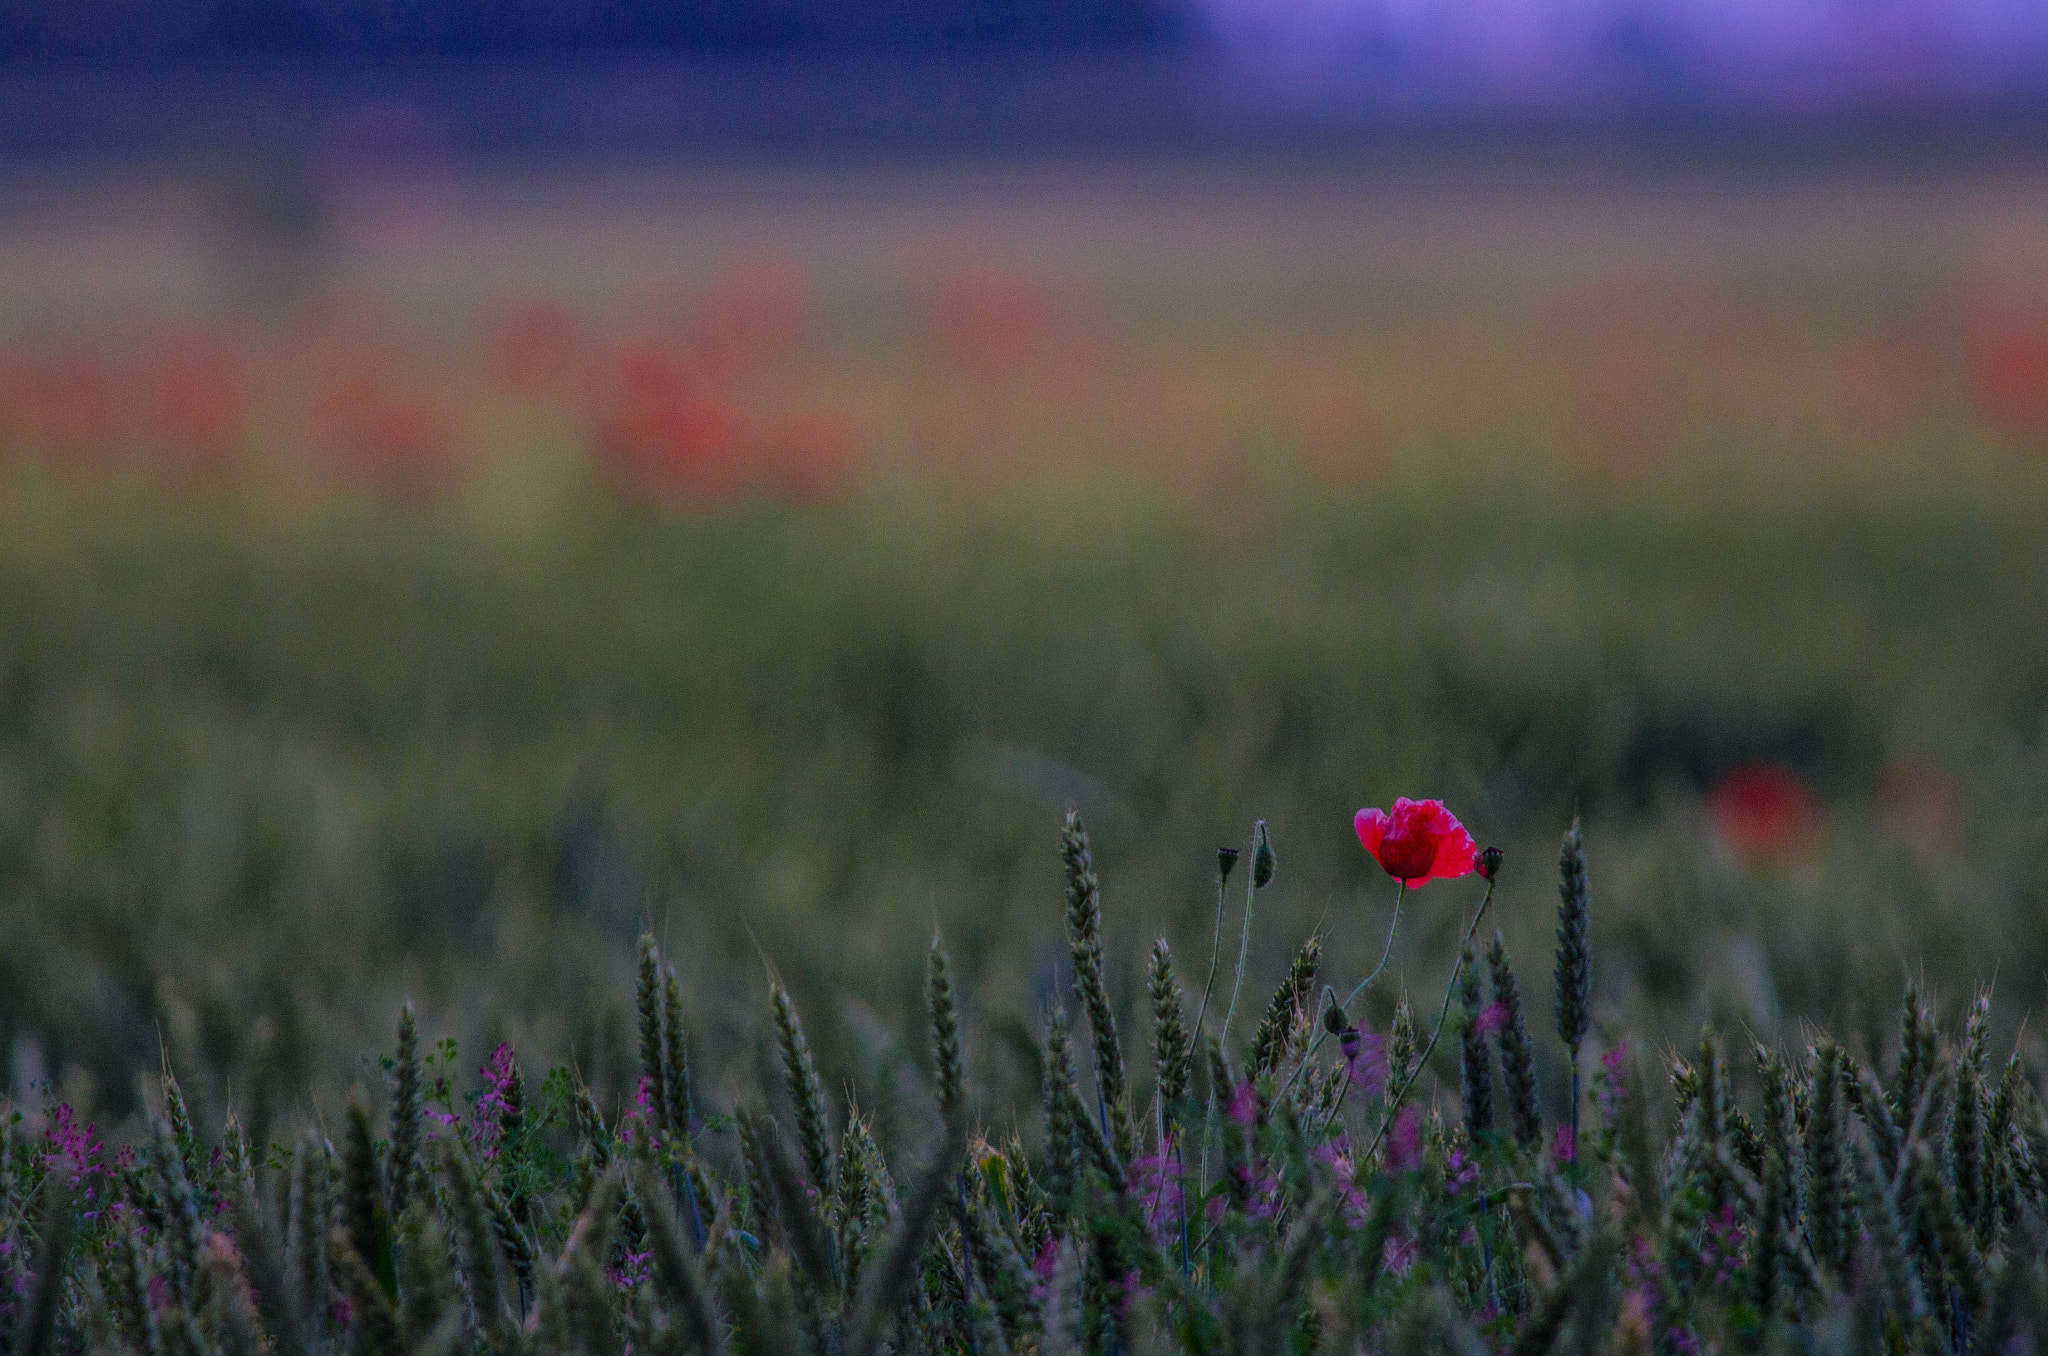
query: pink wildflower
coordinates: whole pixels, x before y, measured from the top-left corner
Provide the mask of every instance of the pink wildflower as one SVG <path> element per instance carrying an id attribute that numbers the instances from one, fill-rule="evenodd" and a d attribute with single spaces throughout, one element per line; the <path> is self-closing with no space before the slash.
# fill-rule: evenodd
<path id="1" fill-rule="evenodd" d="M 509 1043 L 501 1043 L 493 1052 L 487 1064 L 478 1070 L 489 1083 L 476 1099 L 473 1137 L 484 1159 L 496 1158 L 505 1116 L 512 1106 L 509 1094 L 519 1078 Z"/>
<path id="2" fill-rule="evenodd" d="M 1628 1064 L 1629 1050 L 1627 1043 L 1622 1040 L 1600 1056 L 1601 1072 L 1597 1080 L 1596 1095 L 1596 1107 L 1604 1125 L 1613 1125 L 1617 1120 L 1625 1087 L 1625 1072 Z"/>
<path id="3" fill-rule="evenodd" d="M 1138 1201 L 1147 1226 L 1155 1241 L 1163 1244 L 1169 1234 L 1177 1232 L 1180 1224 L 1184 1192 L 1181 1185 L 1182 1166 L 1164 1151 L 1135 1158 L 1130 1165 L 1129 1196 Z"/>
<path id="4" fill-rule="evenodd" d="M 1346 1029 L 1338 1039 L 1350 1082 L 1364 1096 L 1377 1096 L 1384 1092 L 1387 1084 L 1388 1068 L 1383 1037 L 1362 1028 L 1352 1027 Z"/>
<path id="5" fill-rule="evenodd" d="M 1333 1187 L 1338 1195 L 1348 1222 L 1355 1228 L 1364 1223 L 1368 1201 L 1356 1181 L 1347 1136 L 1341 1135 L 1315 1149 L 1310 1156 L 1329 1170 Z"/>
<path id="6" fill-rule="evenodd" d="M 1448 1194 L 1457 1195 L 1467 1187 L 1477 1185 L 1480 1173 L 1479 1165 L 1461 1148 L 1451 1148 L 1445 1162 L 1445 1186 Z"/>
<path id="7" fill-rule="evenodd" d="M 1421 1143 L 1420 1108 L 1411 1103 L 1401 1108 L 1388 1134 L 1384 1156 L 1384 1167 L 1388 1173 L 1397 1175 L 1411 1171 L 1420 1165 L 1422 1156 Z"/>

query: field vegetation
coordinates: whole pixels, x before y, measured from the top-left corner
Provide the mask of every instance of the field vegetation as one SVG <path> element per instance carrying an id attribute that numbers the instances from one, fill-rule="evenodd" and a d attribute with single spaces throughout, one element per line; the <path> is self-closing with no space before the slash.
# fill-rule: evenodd
<path id="1" fill-rule="evenodd" d="M 0 359 L 0 1016 L 14 1120 L 1 1187 L 17 1349 L 201 1353 L 683 1351 L 1599 1350 L 1989 1350 L 2039 1326 L 2043 1050 L 2026 1020 L 2048 982 L 2048 460 L 2048 329 L 2009 279 L 1582 290 L 1453 303 L 1091 297 L 989 269 L 952 274 L 896 308 L 850 306 L 788 267 L 744 265 L 683 296 L 487 309 L 455 336 L 324 304 L 247 327 L 137 326 L 88 344 L 25 330 Z M 1402 796 L 1443 798 L 1498 866 L 1401 893 L 1345 820 Z M 1591 910 L 1572 903 L 1579 842 L 1593 860 Z"/>

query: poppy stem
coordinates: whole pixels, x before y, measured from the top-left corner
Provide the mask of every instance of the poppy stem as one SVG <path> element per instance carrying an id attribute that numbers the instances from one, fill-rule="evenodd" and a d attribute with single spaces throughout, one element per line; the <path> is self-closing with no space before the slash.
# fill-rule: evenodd
<path id="1" fill-rule="evenodd" d="M 1193 1027 L 1193 1038 L 1198 1044 L 1203 1035 L 1206 1011 L 1217 973 L 1220 956 L 1220 944 L 1226 904 L 1226 880 L 1219 875 L 1218 883 L 1216 915 L 1212 943 L 1212 958 L 1196 1020 Z"/>
<path id="2" fill-rule="evenodd" d="M 1383 973 L 1387 966 L 1398 929 L 1402 907 L 1408 887 L 1407 880 L 1397 878 L 1399 887 L 1394 912 L 1382 957 L 1372 973 L 1362 980 L 1338 1006 L 1340 1011 L 1347 1011 L 1350 1004 Z M 1280 1095 L 1285 1097 L 1304 1070 L 1308 1068 L 1328 1036 L 1328 1030 L 1318 1031 L 1310 1047 L 1281 1090 Z M 1335 991 L 1325 990 L 1333 996 Z"/>
<path id="3" fill-rule="evenodd" d="M 1382 956 L 1373 971 L 1357 985 L 1341 1006 L 1348 1009 L 1349 1004 L 1380 977 L 1387 967 L 1398 930 L 1402 908 L 1408 888 L 1407 879 L 1401 879 L 1386 941 Z"/>
<path id="4" fill-rule="evenodd" d="M 1358 1161 L 1362 1164 L 1372 1161 L 1408 1094 L 1426 1067 L 1443 1030 L 1451 1003 L 1461 977 L 1465 955 L 1469 950 L 1479 925 L 1489 909 L 1495 886 L 1494 879 L 1488 879 L 1486 893 L 1468 928 L 1449 979 L 1436 1025 L 1427 1044 L 1399 1088 L 1393 1092 L 1384 1109 L 1380 1124 L 1369 1147 Z M 1340 1092 L 1340 1106 L 1343 1093 L 1348 1087 Z"/>
<path id="5" fill-rule="evenodd" d="M 1239 951 L 1233 983 L 1232 997 L 1223 1022 L 1219 1041 L 1228 1051 L 1228 1034 L 1240 993 L 1248 953 L 1249 937 L 1256 894 L 1256 871 L 1247 872 L 1246 897 Z"/>

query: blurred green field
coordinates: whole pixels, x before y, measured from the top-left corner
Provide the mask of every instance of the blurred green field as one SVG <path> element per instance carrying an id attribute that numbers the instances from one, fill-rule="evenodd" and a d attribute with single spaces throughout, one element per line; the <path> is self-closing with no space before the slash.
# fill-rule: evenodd
<path id="1" fill-rule="evenodd" d="M 614 1094 L 627 1085 L 630 942 L 649 923 L 685 970 L 708 1088 L 749 1064 L 768 965 L 804 997 L 829 1071 L 912 1060 L 923 937 L 942 925 L 962 976 L 992 1106 L 1035 1069 L 1020 1040 L 1056 987 L 1059 812 L 1071 801 L 1090 819 L 1105 878 L 1112 980 L 1131 1002 L 1144 946 L 1163 931 L 1193 970 L 1209 951 L 1214 848 L 1270 821 L 1282 870 L 1263 900 L 1253 991 L 1263 992 L 1307 928 L 1324 930 L 1333 982 L 1370 967 L 1393 892 L 1350 833 L 1353 808 L 1436 794 L 1509 857 L 1498 913 L 1521 954 L 1543 955 L 1555 905 L 1555 841 L 1575 809 L 1585 816 L 1595 870 L 1599 1014 L 1683 1038 L 1710 1012 L 1790 1036 L 1803 1016 L 1874 1033 L 1911 971 L 1954 998 L 1993 975 L 2009 1013 L 2038 1001 L 2048 957 L 2048 785 L 2040 750 L 2048 698 L 2048 475 L 2022 458 L 1956 457 L 1592 490 L 1577 476 L 1475 461 L 1411 460 L 1371 487 L 1334 493 L 1272 461 L 1247 463 L 1237 490 L 1196 508 L 1120 475 L 1050 474 L 975 497 L 884 476 L 828 505 L 665 514 L 590 495 L 514 536 L 458 506 L 413 511 L 349 497 L 274 523 L 237 501 L 13 474 L 0 533 L 0 1008 L 19 1086 L 43 1069 L 65 1095 L 117 1117 L 164 1041 L 192 1084 L 256 1120 L 304 1108 L 311 1078 L 348 1072 L 410 993 L 431 1032 L 562 1056 Z M 1818 791 L 1821 817 L 1763 858 L 1732 851 L 1702 793 L 1734 767 L 1782 766 Z M 1462 883 L 1417 897 L 1400 959 L 1416 993 L 1442 982 Z"/>
<path id="2" fill-rule="evenodd" d="M 1505 193 L 1486 185 L 1389 199 L 1333 179 L 1283 211 L 1234 182 L 1204 189 L 1220 217 L 1100 174 L 1058 195 L 1042 170 L 1022 194 L 947 185 L 815 201 L 790 224 L 770 210 L 788 185 L 703 190 L 702 219 L 735 194 L 773 249 L 830 256 L 808 329 L 784 342 L 777 291 L 725 290 L 739 342 L 784 345 L 718 378 L 717 409 L 753 479 L 647 494 L 636 444 L 605 453 L 617 413 L 565 371 L 508 396 L 475 296 L 418 296 L 441 325 L 390 335 L 333 310 L 271 327 L 270 350 L 172 347 L 167 389 L 136 359 L 137 422 L 118 424 L 120 364 L 63 356 L 79 332 L 146 333 L 134 316 L 55 325 L 68 253 L 9 245 L 6 272 L 51 293 L 6 313 L 0 365 L 0 1031 L 17 1098 L 41 1081 L 111 1125 L 143 1102 L 136 1079 L 168 1053 L 211 1117 L 233 1102 L 257 1134 L 359 1076 L 409 994 L 427 1032 L 477 1054 L 509 1038 L 534 1068 L 564 1057 L 613 1098 L 628 1086 L 631 942 L 650 925 L 684 971 L 705 1088 L 751 1072 L 770 967 L 797 993 L 828 1072 L 886 1087 L 917 1053 L 924 938 L 943 927 L 962 982 L 987 1106 L 1036 1083 L 1029 1037 L 1060 982 L 1058 822 L 1070 803 L 1087 816 L 1104 876 L 1112 988 L 1132 1004 L 1144 949 L 1163 932 L 1193 974 L 1209 956 L 1215 850 L 1267 819 L 1280 851 L 1246 988 L 1263 993 L 1311 927 L 1341 988 L 1376 959 L 1394 893 L 1349 828 L 1358 806 L 1437 795 L 1508 858 L 1498 912 L 1518 956 L 1547 953 L 1559 834 L 1583 814 L 1595 873 L 1597 1017 L 1684 1041 L 1711 1015 L 1793 1039 L 1808 1017 L 1876 1044 L 1910 973 L 1956 1004 L 1994 978 L 2005 1015 L 2027 1011 L 2048 981 L 2048 492 L 2048 333 L 2028 299 L 2044 255 L 2015 186 Z M 849 284 L 873 231 L 930 218 L 950 251 L 991 220 L 1000 270 L 954 289 Z M 341 284 L 401 283 L 443 258 L 458 290 L 526 255 L 484 233 L 475 255 L 344 244 Z M 1466 881 L 1421 892 L 1397 956 L 1414 993 L 1441 985 Z M 601 379 L 685 331 L 626 297 L 587 345 Z M 1114 185 L 1132 208 L 1074 261 L 1054 248 Z M 799 484 L 776 477 L 799 432 L 830 444 Z M 668 247 L 647 215 L 624 260 Z M 548 218 L 538 243 L 602 239 Z M 415 454 L 435 459 L 427 491 L 403 476 Z M 883 262 L 914 278 L 915 241 Z"/>

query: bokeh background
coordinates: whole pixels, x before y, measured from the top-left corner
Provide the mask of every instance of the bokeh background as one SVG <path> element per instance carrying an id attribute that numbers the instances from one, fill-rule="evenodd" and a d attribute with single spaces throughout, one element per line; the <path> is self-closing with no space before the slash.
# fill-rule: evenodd
<path id="1" fill-rule="evenodd" d="M 1875 1047 L 1910 975 L 1956 1004 L 1994 980 L 2010 1027 L 2048 979 L 2048 10 L 2016 0 L 1300 0 L 503 4 L 0 0 L 0 1076 L 25 1104 L 47 1087 L 113 1126 L 166 1054 L 204 1106 L 264 1126 L 331 1105 L 410 998 L 475 1061 L 497 1040 L 625 1090 L 632 939 L 651 927 L 685 975 L 703 1085 L 752 1068 L 770 968 L 791 982 L 831 1072 L 914 1088 L 924 940 L 943 927 L 968 993 L 976 1080 L 990 1108 L 1036 1080 L 1029 1040 L 1061 978 L 1059 816 L 1077 804 L 1095 832 L 1119 1002 L 1155 933 L 1199 976 L 1211 951 L 1215 850 L 1269 821 L 1281 872 L 1259 901 L 1248 990 L 1262 994 L 1313 927 L 1343 988 L 1377 956 L 1394 893 L 1350 833 L 1356 807 L 1437 794 L 1507 859 L 1498 912 L 1543 1016 L 1558 837 L 1582 814 L 1595 876 L 1598 1016 L 1682 1040 L 1710 1015 L 1793 1040 L 1815 1020 Z M 1415 896 L 1397 965 L 1418 998 L 1441 984 L 1470 881 Z"/>

